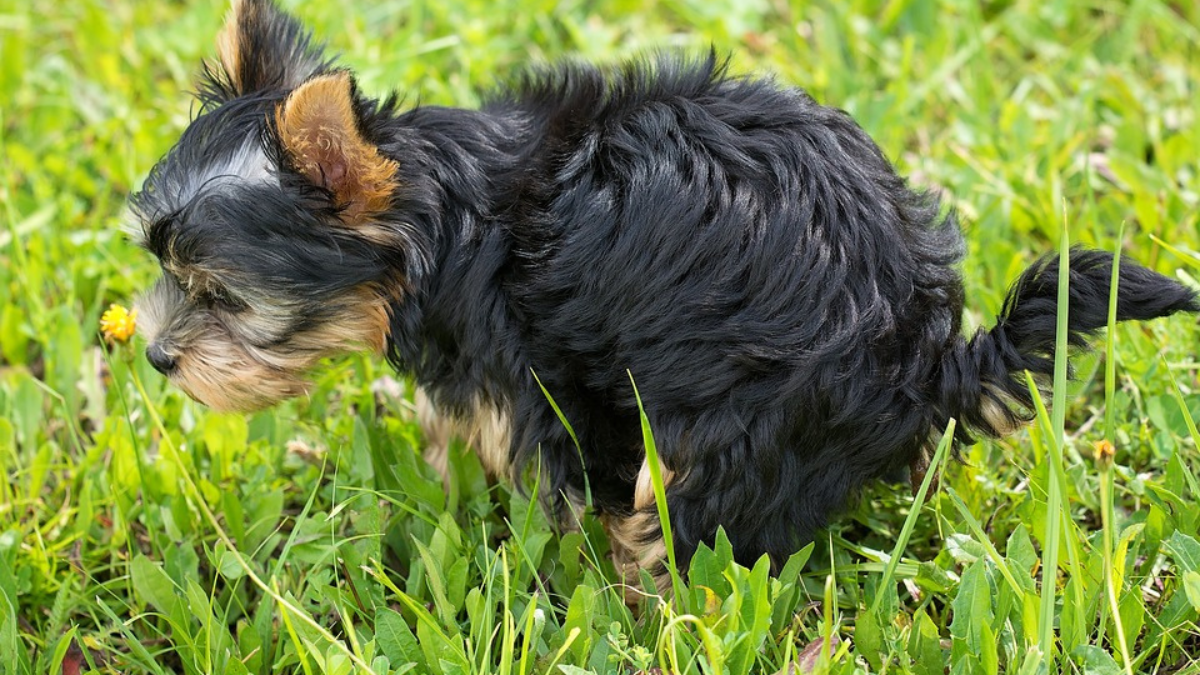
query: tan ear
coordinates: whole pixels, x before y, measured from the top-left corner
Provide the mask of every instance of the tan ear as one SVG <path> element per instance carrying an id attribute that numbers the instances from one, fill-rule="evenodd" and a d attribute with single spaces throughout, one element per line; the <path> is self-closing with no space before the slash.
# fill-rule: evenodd
<path id="1" fill-rule="evenodd" d="M 325 57 L 321 45 L 314 45 L 308 31 L 295 19 L 279 9 L 271 0 L 233 0 L 224 27 L 217 37 L 217 51 L 226 82 L 217 82 L 217 88 L 226 100 L 241 95 L 272 88 L 288 89 L 295 87 L 315 75 L 329 70 L 332 62 Z"/>
<path id="2" fill-rule="evenodd" d="M 241 36 L 243 32 L 241 28 L 244 21 L 248 23 L 245 17 L 248 11 L 242 0 L 232 0 L 230 8 L 226 16 L 225 24 L 217 37 L 217 49 L 220 62 L 231 83 L 236 91 L 241 91 L 243 87 L 241 81 Z"/>
<path id="3" fill-rule="evenodd" d="M 348 73 L 340 72 L 315 78 L 298 87 L 276 110 L 276 121 L 282 143 L 298 170 L 313 183 L 331 191 L 344 221 L 351 224 L 358 223 L 387 209 L 397 186 L 397 163 L 381 154 L 376 146 L 365 139 L 358 128 L 353 107 L 352 82 Z"/>

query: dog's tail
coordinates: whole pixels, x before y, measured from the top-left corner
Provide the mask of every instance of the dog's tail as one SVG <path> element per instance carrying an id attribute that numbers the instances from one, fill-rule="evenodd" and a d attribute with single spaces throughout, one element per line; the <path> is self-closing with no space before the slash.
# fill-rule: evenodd
<path id="1" fill-rule="evenodd" d="M 996 325 L 992 329 L 978 332 L 970 341 L 960 337 L 944 357 L 939 390 L 943 412 L 960 420 L 958 440 L 970 442 L 972 431 L 994 437 L 1007 435 L 1029 420 L 1033 402 L 1024 374 L 1027 370 L 1042 384 L 1048 382 L 1053 372 L 1056 340 L 1059 270 L 1058 254 L 1046 255 L 1024 272 L 1009 291 Z M 1101 328 L 1107 324 L 1113 257 L 1109 252 L 1075 248 L 1070 253 L 1069 270 L 1068 343 L 1081 348 Z M 1196 293 L 1179 283 L 1127 260 L 1120 260 L 1116 320 L 1149 320 L 1182 311 L 1200 312 Z"/>

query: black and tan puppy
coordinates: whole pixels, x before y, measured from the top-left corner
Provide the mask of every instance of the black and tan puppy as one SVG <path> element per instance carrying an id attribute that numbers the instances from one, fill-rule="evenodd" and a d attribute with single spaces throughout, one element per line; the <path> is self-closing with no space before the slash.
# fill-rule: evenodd
<path id="1" fill-rule="evenodd" d="M 1015 284 L 993 329 L 962 336 L 961 233 L 933 196 L 910 190 L 868 136 L 847 115 L 770 81 L 732 76 L 715 59 L 660 58 L 611 70 L 575 64 L 528 72 L 477 111 L 423 106 L 401 112 L 395 98 L 371 99 L 314 44 L 301 26 L 266 0 L 241 0 L 218 39 L 220 61 L 201 81 L 201 112 L 132 200 L 144 231 L 143 243 L 161 262 L 163 277 L 141 302 L 149 362 L 195 399 L 220 410 L 251 410 L 306 392 L 305 374 L 324 356 L 357 349 L 379 353 L 421 385 L 436 413 L 473 439 L 490 470 L 511 477 L 540 453 L 547 495 L 578 496 L 586 474 L 623 570 L 647 569 L 661 578 L 663 554 L 630 373 L 640 390 L 664 463 L 668 505 L 681 561 L 724 526 L 741 561 L 767 553 L 780 561 L 808 539 L 866 482 L 920 461 L 952 417 L 960 421 L 957 441 L 1004 434 L 1018 426 L 1031 403 L 1022 372 L 1051 373 L 1059 267 L 1052 257 L 1035 264 Z M 1112 259 L 1108 253 L 1078 250 L 1071 255 L 1070 339 L 1077 345 L 1105 323 Z M 1199 308 L 1192 291 L 1128 261 L 1120 267 L 1119 319 L 1147 319 Z M 536 373 L 579 435 L 582 457 L 537 384 Z"/>

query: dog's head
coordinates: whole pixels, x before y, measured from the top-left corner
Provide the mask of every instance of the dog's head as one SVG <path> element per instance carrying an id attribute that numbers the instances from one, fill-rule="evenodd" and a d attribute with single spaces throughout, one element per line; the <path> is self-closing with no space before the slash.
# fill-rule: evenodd
<path id="1" fill-rule="evenodd" d="M 405 272 L 415 254 L 404 227 L 384 224 L 401 183 L 398 162 L 381 152 L 379 121 L 387 115 L 375 102 L 359 95 L 351 74 L 335 67 L 300 24 L 266 0 L 236 0 L 218 40 L 219 64 L 207 67 L 200 88 L 201 111 L 131 201 L 141 244 L 160 260 L 163 276 L 138 302 L 149 362 L 195 399 L 217 410 L 253 410 L 304 392 L 307 372 L 324 356 L 357 349 L 383 350 L 387 340 L 390 305 L 405 288 Z"/>

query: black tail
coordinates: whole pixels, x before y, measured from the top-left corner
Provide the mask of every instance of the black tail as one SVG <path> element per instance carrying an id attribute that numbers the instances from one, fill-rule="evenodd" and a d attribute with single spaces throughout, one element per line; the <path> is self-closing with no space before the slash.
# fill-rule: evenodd
<path id="1" fill-rule="evenodd" d="M 1056 341 L 1059 265 L 1058 254 L 1046 255 L 1024 272 L 1009 292 L 996 325 L 991 330 L 978 332 L 969 342 L 960 338 L 944 359 L 940 386 L 942 412 L 960 420 L 959 441 L 970 442 L 970 430 L 998 438 L 1028 421 L 1033 402 L 1023 372 L 1027 370 L 1043 381 L 1052 376 Z M 1069 268 L 1068 342 L 1074 346 L 1086 346 L 1095 333 L 1107 323 L 1113 256 L 1106 251 L 1072 249 Z M 1182 311 L 1200 312 L 1196 293 L 1179 283 L 1123 258 L 1119 270 L 1117 320 L 1149 320 Z"/>

